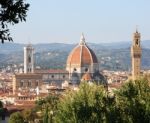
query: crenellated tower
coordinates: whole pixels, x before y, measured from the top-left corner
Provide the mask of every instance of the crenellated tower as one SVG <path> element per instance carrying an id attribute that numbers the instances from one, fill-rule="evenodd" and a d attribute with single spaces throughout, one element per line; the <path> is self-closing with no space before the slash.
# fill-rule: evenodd
<path id="1" fill-rule="evenodd" d="M 133 35 L 133 40 L 131 48 L 131 56 L 132 62 L 131 60 L 132 64 L 132 78 L 133 80 L 137 79 L 140 75 L 141 65 L 141 51 L 142 53 L 141 48 L 140 42 L 141 36 L 137 29 L 136 30 L 136 31 Z"/>

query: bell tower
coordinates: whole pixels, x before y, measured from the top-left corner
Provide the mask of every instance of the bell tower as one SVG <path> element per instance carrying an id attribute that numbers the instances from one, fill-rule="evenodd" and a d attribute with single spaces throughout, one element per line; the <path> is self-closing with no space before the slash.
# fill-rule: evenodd
<path id="1" fill-rule="evenodd" d="M 31 44 L 29 44 L 25 47 L 24 48 L 24 73 L 34 73 L 34 60 L 33 53 L 34 49 Z"/>
<path id="2" fill-rule="evenodd" d="M 141 48 L 140 41 L 141 37 L 140 34 L 136 28 L 136 31 L 133 35 L 133 40 L 131 48 L 131 56 L 132 62 L 131 60 L 132 64 L 132 78 L 133 80 L 137 79 L 140 75 L 141 65 Z"/>

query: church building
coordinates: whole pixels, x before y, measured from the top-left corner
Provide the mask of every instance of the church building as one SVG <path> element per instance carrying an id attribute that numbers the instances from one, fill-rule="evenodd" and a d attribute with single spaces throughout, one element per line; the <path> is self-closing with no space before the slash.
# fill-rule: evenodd
<path id="1" fill-rule="evenodd" d="M 97 58 L 93 50 L 88 47 L 85 41 L 85 38 L 83 34 L 82 33 L 79 44 L 75 47 L 69 55 L 67 60 L 66 69 L 69 73 L 69 79 L 72 84 L 79 84 L 81 80 L 82 81 L 90 81 L 102 83 L 105 83 L 106 81 L 104 77 L 99 71 L 99 63 Z"/>
<path id="2" fill-rule="evenodd" d="M 41 86 L 42 84 L 42 75 L 38 74 L 37 75 L 34 71 L 34 59 L 33 52 L 34 50 L 31 44 L 30 44 L 25 47 L 24 48 L 24 73 L 15 73 L 13 77 L 13 94 L 17 94 L 16 93 L 24 91 L 24 92 L 28 92 L 30 91 L 35 92 L 36 88 Z"/>
<path id="3" fill-rule="evenodd" d="M 37 87 L 39 88 L 44 84 L 54 85 L 61 88 L 63 83 L 67 82 L 72 85 L 76 85 L 80 84 L 81 81 L 86 81 L 95 82 L 99 84 L 106 84 L 106 80 L 104 76 L 99 72 L 99 63 L 97 58 L 93 50 L 88 47 L 85 41 L 84 35 L 82 33 L 79 44 L 75 47 L 69 55 L 67 61 L 66 66 L 66 70 L 55 70 L 51 69 L 47 70 L 35 70 L 34 67 L 34 50 L 31 44 L 30 44 L 25 47 L 24 48 L 24 73 L 18 73 L 14 75 L 13 80 L 13 93 L 24 90 L 33 91 L 35 91 Z"/>

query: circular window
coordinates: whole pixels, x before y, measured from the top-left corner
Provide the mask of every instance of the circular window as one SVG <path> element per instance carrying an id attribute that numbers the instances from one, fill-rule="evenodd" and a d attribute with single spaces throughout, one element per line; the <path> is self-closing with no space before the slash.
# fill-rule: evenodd
<path id="1" fill-rule="evenodd" d="M 88 68 L 85 68 L 85 72 L 89 71 L 88 70 Z"/>
<path id="2" fill-rule="evenodd" d="M 74 71 L 77 71 L 76 67 L 75 69 L 74 67 Z"/>

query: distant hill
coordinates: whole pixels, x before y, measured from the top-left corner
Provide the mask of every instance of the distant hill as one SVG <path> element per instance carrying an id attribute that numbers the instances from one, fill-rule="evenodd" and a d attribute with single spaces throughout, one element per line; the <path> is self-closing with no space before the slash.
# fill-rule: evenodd
<path id="1" fill-rule="evenodd" d="M 105 43 L 98 44 L 94 43 L 87 43 L 90 48 L 94 50 L 100 62 L 100 67 L 101 69 L 118 70 L 129 70 L 130 68 L 130 50 L 131 42 L 127 41 L 129 42 L 125 42 Z M 43 68 L 65 68 L 67 58 L 70 52 L 75 46 L 76 44 L 53 43 L 48 43 L 46 44 L 42 43 L 40 44 L 34 44 L 33 46 L 35 50 L 35 59 L 36 65 L 38 65 L 42 67 Z M 5 44 L 0 44 L 0 67 L 4 65 L 16 63 L 16 64 L 23 63 L 23 47 L 27 45 L 26 44 L 12 43 L 3 43 Z M 143 41 L 141 42 L 142 46 L 142 65 L 143 69 L 150 69 L 150 42 L 148 39 L 147 41 Z"/>

